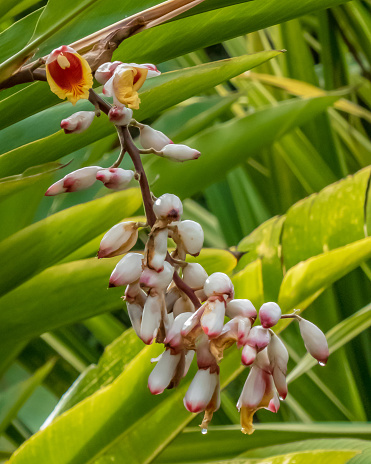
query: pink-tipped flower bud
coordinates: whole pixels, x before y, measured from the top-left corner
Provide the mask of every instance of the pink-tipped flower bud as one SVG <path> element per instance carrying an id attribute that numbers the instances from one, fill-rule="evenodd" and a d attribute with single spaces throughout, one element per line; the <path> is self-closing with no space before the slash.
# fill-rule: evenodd
<path id="1" fill-rule="evenodd" d="M 148 296 L 144 306 L 142 317 L 141 327 L 140 332 L 140 337 L 142 341 L 146 344 L 151 344 L 156 337 L 162 319 L 165 312 L 165 306 L 164 295 L 161 293 L 157 294 Z"/>
<path id="2" fill-rule="evenodd" d="M 237 316 L 231 320 L 237 319 L 238 323 L 237 329 L 238 327 L 237 336 L 238 336 L 237 341 L 237 345 L 238 347 L 245 346 L 252 326 L 251 319 L 241 316 Z"/>
<path id="3" fill-rule="evenodd" d="M 222 331 L 224 323 L 225 309 L 225 301 L 216 300 L 214 301 L 208 301 L 205 305 L 205 309 L 201 318 L 201 325 L 204 332 L 209 338 L 214 338 L 220 335 Z"/>
<path id="4" fill-rule="evenodd" d="M 166 289 L 172 280 L 174 272 L 174 268 L 167 262 L 164 262 L 164 267 L 162 271 L 158 272 L 148 268 L 144 269 L 140 277 L 140 283 L 146 287 L 158 289 Z"/>
<path id="5" fill-rule="evenodd" d="M 241 359 L 242 363 L 246 366 L 249 366 L 254 363 L 255 359 L 256 359 L 257 351 L 256 349 L 248 345 L 245 345 L 242 351 Z"/>
<path id="6" fill-rule="evenodd" d="M 47 196 L 52 196 L 68 192 L 73 192 L 87 189 L 95 183 L 96 179 L 96 173 L 103 168 L 97 166 L 88 166 L 90 167 L 85 167 L 72 172 L 66 176 L 49 187 L 45 194 Z"/>
<path id="7" fill-rule="evenodd" d="M 240 316 L 251 319 L 254 322 L 257 316 L 257 312 L 250 300 L 244 299 L 233 299 L 227 303 L 226 310 L 226 315 L 232 319 L 237 316 Z"/>
<path id="8" fill-rule="evenodd" d="M 327 341 L 325 336 L 323 332 L 314 324 L 307 320 L 300 318 L 299 323 L 300 331 L 306 348 L 310 355 L 316 359 L 322 366 L 326 364 L 329 356 L 329 351 Z"/>
<path id="9" fill-rule="evenodd" d="M 106 169 L 102 169 L 98 171 L 96 175 L 96 179 L 104 183 L 105 187 L 115 190 L 123 190 L 127 187 L 134 176 L 134 172 L 131 170 L 125 170 L 121 168 L 108 168 Z"/>
<path id="10" fill-rule="evenodd" d="M 232 283 L 229 277 L 225 273 L 217 272 L 212 274 L 206 279 L 204 287 L 204 291 L 207 297 L 216 296 L 227 295 L 229 300 L 233 299 L 234 293 L 234 288 Z"/>
<path id="11" fill-rule="evenodd" d="M 277 413 L 280 407 L 280 401 L 276 392 L 275 390 L 273 393 L 273 397 L 270 401 L 268 406 L 269 407 L 265 408 L 274 413 Z"/>
<path id="12" fill-rule="evenodd" d="M 142 319 L 143 307 L 137 303 L 130 303 L 127 301 L 126 303 L 129 317 L 133 328 L 135 331 L 138 337 L 140 337 L 140 333 L 141 323 Z"/>
<path id="13" fill-rule="evenodd" d="M 140 134 L 139 139 L 140 143 L 144 149 L 148 149 L 153 148 L 158 151 L 160 151 L 169 144 L 172 144 L 172 142 L 169 137 L 168 137 L 163 133 L 159 131 L 154 129 L 147 125 L 140 126 Z"/>
<path id="14" fill-rule="evenodd" d="M 148 387 L 152 394 L 157 395 L 162 393 L 169 385 L 175 374 L 176 370 L 181 358 L 181 353 L 177 354 L 171 354 L 171 350 L 169 349 L 162 354 L 155 367 L 152 371 L 148 379 Z"/>
<path id="15" fill-rule="evenodd" d="M 268 328 L 272 327 L 277 324 L 281 317 L 281 310 L 277 303 L 271 302 L 267 302 L 262 305 L 259 311 L 259 316 L 261 323 L 264 328 Z"/>
<path id="16" fill-rule="evenodd" d="M 60 125 L 66 134 L 75 133 L 80 133 L 84 131 L 91 125 L 93 121 L 95 116 L 95 112 L 91 111 L 81 111 L 75 113 L 69 117 L 61 121 Z"/>
<path id="17" fill-rule="evenodd" d="M 97 81 L 101 84 L 103 85 L 113 76 L 114 72 L 118 66 L 122 64 L 123 63 L 119 61 L 115 61 L 113 62 L 109 62 L 105 63 L 98 67 L 96 71 L 94 76 Z"/>
<path id="18" fill-rule="evenodd" d="M 267 347 L 271 339 L 271 336 L 269 330 L 264 328 L 261 326 L 254 326 L 256 327 L 252 327 L 246 341 L 247 345 L 248 345 L 254 348 L 258 351 L 262 350 L 266 347 Z"/>
<path id="19" fill-rule="evenodd" d="M 151 234 L 149 239 L 147 243 L 146 261 L 146 265 L 152 269 L 158 272 L 162 271 L 164 267 L 164 263 L 167 255 L 167 250 L 168 228 L 162 229 L 155 229 Z"/>
<path id="20" fill-rule="evenodd" d="M 116 256 L 126 252 L 130 250 L 135 244 L 137 240 L 138 236 L 138 228 L 137 223 L 133 222 L 125 222 L 114 225 L 104 236 L 101 241 L 100 246 L 98 253 L 98 258 L 103 258 Z"/>
<path id="21" fill-rule="evenodd" d="M 257 367 L 253 366 L 250 371 L 245 383 L 239 399 L 237 404 L 237 408 L 239 409 L 244 406 L 251 409 L 254 409 L 258 407 L 264 395 L 266 388 L 267 374 L 261 369 Z"/>
<path id="22" fill-rule="evenodd" d="M 277 390 L 281 399 L 285 399 L 287 395 L 288 391 L 286 379 L 287 365 L 289 357 L 286 347 L 277 335 L 273 335 L 267 349 L 268 356 L 273 377 L 274 382 Z"/>
<path id="23" fill-rule="evenodd" d="M 109 283 L 109 287 L 124 286 L 134 282 L 139 279 L 142 273 L 142 267 L 143 255 L 136 253 L 127 253 L 118 263 L 112 273 L 110 277 Z"/>
<path id="24" fill-rule="evenodd" d="M 204 233 L 202 227 L 197 222 L 190 220 L 185 220 L 177 223 L 177 233 L 179 236 L 186 253 L 195 256 L 199 254 L 202 248 L 204 239 Z"/>
<path id="25" fill-rule="evenodd" d="M 203 288 L 205 282 L 208 277 L 208 275 L 203 267 L 198 263 L 188 263 L 183 269 L 183 281 L 194 290 Z"/>
<path id="26" fill-rule="evenodd" d="M 161 150 L 163 157 L 177 161 L 185 161 L 189 160 L 198 159 L 202 153 L 185 145 L 181 144 L 172 144 L 174 143 L 165 145 Z"/>
<path id="27" fill-rule="evenodd" d="M 124 106 L 113 106 L 110 110 L 108 114 L 108 119 L 109 117 L 110 122 L 117 126 L 124 126 L 128 125 L 131 121 L 133 114 L 133 110 Z"/>
<path id="28" fill-rule="evenodd" d="M 165 220 L 168 222 L 178 221 L 183 213 L 183 207 L 182 203 L 179 198 L 175 195 L 171 194 L 164 194 L 157 199 L 153 205 L 153 209 L 155 214 L 158 219 Z"/>
<path id="29" fill-rule="evenodd" d="M 218 373 L 210 373 L 210 368 L 206 369 L 199 369 L 192 381 L 188 389 L 184 399 L 184 404 L 187 410 L 194 413 L 197 413 L 205 410 L 211 399 L 218 384 Z"/>
<path id="30" fill-rule="evenodd" d="M 183 342 L 182 340 L 181 331 L 185 323 L 189 318 L 193 314 L 189 312 L 185 312 L 178 315 L 174 320 L 165 338 L 164 343 L 169 344 L 170 347 L 175 348 L 181 347 Z"/>

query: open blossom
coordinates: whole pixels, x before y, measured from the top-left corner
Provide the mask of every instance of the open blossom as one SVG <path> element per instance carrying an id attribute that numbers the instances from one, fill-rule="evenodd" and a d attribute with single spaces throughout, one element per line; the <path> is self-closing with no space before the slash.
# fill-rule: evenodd
<path id="1" fill-rule="evenodd" d="M 64 45 L 52 51 L 49 56 L 46 62 L 46 75 L 51 91 L 56 94 L 59 98 L 63 99 L 67 98 L 73 105 L 80 99 L 89 99 L 89 90 L 93 84 L 93 79 L 90 67 L 86 60 L 82 57 L 72 48 Z"/>
<path id="2" fill-rule="evenodd" d="M 96 173 L 103 168 L 96 166 L 88 166 L 90 167 L 85 167 L 72 172 L 67 175 L 66 176 L 49 187 L 44 196 L 52 196 L 57 195 L 61 193 L 72 192 L 83 190 L 88 188 L 94 184 L 96 180 Z"/>

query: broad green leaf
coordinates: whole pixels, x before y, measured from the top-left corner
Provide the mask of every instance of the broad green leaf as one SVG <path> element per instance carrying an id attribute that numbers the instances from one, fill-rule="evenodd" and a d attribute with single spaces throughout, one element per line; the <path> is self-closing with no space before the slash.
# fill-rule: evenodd
<path id="1" fill-rule="evenodd" d="M 249 264 L 242 270 L 237 273 L 232 277 L 235 293 L 235 298 L 242 299 L 248 299 L 258 308 L 264 303 L 264 294 L 262 276 L 262 263 L 260 259 L 257 259 Z"/>
<path id="2" fill-rule="evenodd" d="M 138 189 L 130 189 L 122 192 L 111 194 L 86 204 L 79 205 L 55 214 L 29 226 L 4 240 L 0 244 L 0 248 L 4 264 L 1 268 L 0 273 L 1 277 L 0 294 L 3 294 L 44 269 L 58 262 L 74 250 L 123 218 L 131 215 L 138 209 L 141 203 L 141 197 Z"/>
<path id="3" fill-rule="evenodd" d="M 325 334 L 329 347 L 330 354 L 332 353 L 347 343 L 362 332 L 370 327 L 371 323 L 371 304 L 358 311 L 353 315 L 342 321 Z M 287 378 L 287 383 L 292 382 L 300 376 L 307 372 L 310 369 L 318 363 L 308 354 L 306 354 L 297 365 L 289 374 Z"/>
<path id="4" fill-rule="evenodd" d="M 235 256 L 230 252 L 226 250 L 222 250 L 203 248 L 199 256 L 195 257 L 187 256 L 187 261 L 192 262 L 197 262 L 201 264 L 209 275 L 215 272 L 222 272 L 230 274 L 237 264 L 237 260 Z"/>
<path id="5" fill-rule="evenodd" d="M 320 97 L 312 99 L 282 102 L 276 106 L 262 109 L 239 119 L 235 119 L 212 127 L 186 141 L 187 145 L 194 147 L 202 153 L 201 157 L 196 161 L 187 163 L 171 163 L 167 160 L 158 159 L 145 166 L 148 176 L 160 175 L 153 188 L 154 193 L 170 191 L 181 197 L 189 196 L 204 189 L 209 185 L 219 180 L 230 170 L 237 165 L 246 161 L 251 156 L 297 126 L 315 117 L 335 101 L 338 97 Z M 250 149 L 246 155 L 246 146 Z M 228 137 L 224 136 L 228 132 Z"/>
<path id="6" fill-rule="evenodd" d="M 17 417 L 18 412 L 34 391 L 43 381 L 55 365 L 56 359 L 52 359 L 34 373 L 31 377 L 12 386 L 2 393 L 0 401 L 0 432 L 3 433 L 11 422 Z"/>
<path id="7" fill-rule="evenodd" d="M 166 73 L 155 79 L 149 80 L 140 96 L 142 101 L 140 110 L 135 114 L 136 119 L 141 120 L 157 115 L 162 111 L 198 93 L 202 92 L 261 63 L 274 57 L 281 52 L 273 50 L 256 54 L 214 62 L 179 71 Z M 21 172 L 28 167 L 33 165 L 56 160 L 63 156 L 112 133 L 114 129 L 112 125 L 104 115 L 98 120 L 94 121 L 91 127 L 83 133 L 67 135 L 62 131 L 40 140 L 30 143 L 0 156 L 0 175 L 5 176 Z M 91 109 L 91 103 L 82 101 L 79 105 L 79 110 Z M 8 102 L 11 98 L 0 103 L 0 111 L 6 107 L 11 111 L 7 103 L 2 107 L 3 103 Z M 55 110 L 64 109 L 65 105 L 61 105 Z M 13 116 L 8 114 L 8 122 Z M 46 87 L 44 92 L 50 92 Z M 18 115 L 14 121 L 19 120 Z M 56 121 L 60 121 L 59 115 Z"/>
<path id="8" fill-rule="evenodd" d="M 278 302 L 284 312 L 288 312 L 297 307 L 304 308 L 308 306 L 324 289 L 371 257 L 371 237 L 366 238 L 350 244 L 308 259 L 296 265 L 289 270 L 284 277 L 281 285 Z M 281 319 L 280 324 L 286 325 Z"/>

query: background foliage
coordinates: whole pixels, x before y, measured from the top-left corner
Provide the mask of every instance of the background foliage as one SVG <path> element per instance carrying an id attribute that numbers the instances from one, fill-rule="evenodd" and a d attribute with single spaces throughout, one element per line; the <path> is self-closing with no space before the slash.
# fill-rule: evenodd
<path id="1" fill-rule="evenodd" d="M 59 128 L 59 121 L 73 112 L 71 104 L 61 103 L 43 82 L 22 85 L 0 92 L 0 218 L 0 341 L 1 396 L 0 401 L 0 458 L 12 463 L 103 464 L 110 462 L 151 463 L 230 462 L 237 463 L 364 463 L 371 459 L 367 413 L 370 409 L 369 386 L 369 342 L 365 331 L 370 327 L 371 204 L 370 200 L 371 120 L 371 5 L 369 0 L 241 1 L 207 0 L 176 19 L 128 38 L 115 53 L 114 60 L 156 63 L 163 75 L 146 83 L 141 94 L 142 104 L 135 117 L 168 134 L 176 142 L 185 142 L 203 153 L 198 161 L 182 165 L 148 156 L 143 162 L 154 194 L 175 193 L 184 201 L 185 217 L 200 222 L 205 232 L 205 248 L 197 259 L 209 273 L 220 271 L 231 274 L 238 298 L 249 298 L 257 307 L 264 301 L 277 301 L 286 313 L 297 307 L 305 309 L 307 317 L 327 332 L 331 355 L 327 368 L 319 368 L 305 352 L 296 327 L 282 324 L 279 330 L 290 352 L 289 395 L 277 415 L 259 410 L 255 434 L 249 437 L 240 434 L 235 404 L 247 374 L 237 350 L 230 350 L 222 364 L 222 404 L 206 437 L 195 426 L 200 422 L 185 410 L 181 402 L 191 378 L 190 373 L 177 390 L 153 398 L 146 387 L 151 358 L 159 353 L 158 346 L 144 347 L 133 333 L 117 287 L 107 290 L 108 277 L 118 258 L 100 261 L 95 258 L 101 237 L 112 225 L 126 218 L 142 216 L 140 191 L 135 187 L 113 194 L 98 188 L 52 199 L 42 197 L 48 185 L 71 170 L 91 164 L 110 166 L 119 151 L 113 129 L 103 116 L 81 135 L 66 136 Z M 5 75 L 34 48 L 40 56 L 160 2 L 151 0 L 132 1 L 101 0 L 67 1 L 3 0 L 0 6 L 0 74 Z M 78 102 L 77 110 L 89 109 L 89 102 Z M 144 236 L 136 247 L 143 248 Z"/>

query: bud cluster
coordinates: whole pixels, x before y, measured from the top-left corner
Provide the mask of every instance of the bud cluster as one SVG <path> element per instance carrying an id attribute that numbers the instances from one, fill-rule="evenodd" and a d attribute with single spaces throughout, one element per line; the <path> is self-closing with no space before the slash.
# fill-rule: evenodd
<path id="1" fill-rule="evenodd" d="M 232 281 L 225 273 L 217 272 L 209 275 L 199 263 L 186 263 L 187 255 L 198 256 L 203 246 L 204 236 L 201 225 L 191 220 L 181 220 L 183 209 L 182 201 L 175 195 L 167 193 L 156 199 L 151 194 L 140 158 L 141 153 L 150 153 L 176 161 L 196 160 L 201 153 L 185 145 L 175 144 L 163 133 L 132 119 L 134 109 L 140 108 L 138 91 L 145 79 L 159 74 L 157 68 L 150 64 L 123 63 L 116 61 L 102 64 L 95 73 L 96 80 L 103 85 L 103 94 L 113 98 L 113 106 L 105 103 L 104 109 L 110 121 L 116 126 L 121 145 L 121 152 L 117 161 L 109 168 L 94 166 L 85 167 L 71 173 L 51 186 L 45 194 L 49 196 L 86 189 L 99 180 L 109 189 L 120 190 L 126 188 L 133 178 L 139 180 L 148 223 L 122 222 L 111 228 L 102 239 L 97 258 L 107 258 L 124 254 L 110 276 L 109 287 L 126 287 L 124 297 L 132 326 L 139 338 L 148 345 L 154 342 L 164 344 L 162 356 L 152 361 L 157 363 L 148 378 L 148 386 L 152 394 L 161 394 L 164 390 L 176 387 L 188 371 L 195 354 L 198 369 L 184 397 L 184 406 L 192 413 L 205 412 L 201 427 L 204 434 L 214 413 L 220 406 L 219 365 L 224 357 L 224 350 L 235 345 L 241 349 L 241 361 L 250 371 L 237 404 L 241 417 L 242 432 L 253 433 L 252 419 L 256 409 L 265 408 L 276 413 L 287 394 L 286 378 L 288 354 L 284 344 L 272 329 L 282 317 L 292 317 L 298 321 L 306 350 L 324 366 L 329 354 L 325 336 L 318 327 L 295 314 L 282 316 L 280 307 L 274 302 L 263 303 L 259 311 L 260 325 L 254 325 L 259 313 L 248 299 L 235 299 Z M 89 127 L 102 104 L 95 101 L 96 111 L 79 111 L 60 123 L 66 133 L 79 133 Z M 66 52 L 71 61 L 82 58 L 62 47 L 54 52 L 52 72 L 60 73 L 69 67 Z M 138 227 L 150 227 L 144 252 L 130 252 L 138 240 Z M 130 155 L 137 172 L 118 167 L 126 151 Z M 136 148 L 127 129 L 129 125 L 140 129 L 139 142 L 143 149 Z M 176 246 L 170 254 L 167 247 L 170 238 Z M 82 94 L 73 98 L 84 98 Z"/>

